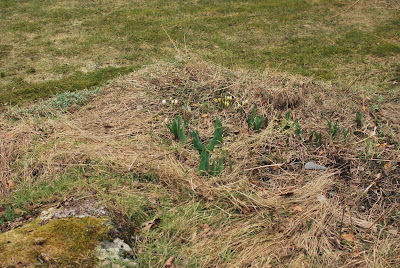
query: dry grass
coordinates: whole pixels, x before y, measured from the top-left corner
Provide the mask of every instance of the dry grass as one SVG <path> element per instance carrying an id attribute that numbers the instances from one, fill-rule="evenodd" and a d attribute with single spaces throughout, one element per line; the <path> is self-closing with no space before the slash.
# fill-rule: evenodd
<path id="1" fill-rule="evenodd" d="M 395 267 L 399 262 L 399 198 L 399 111 L 398 96 L 387 95 L 377 111 L 371 107 L 378 101 L 360 88 L 342 88 L 313 80 L 275 73 L 252 74 L 244 71 L 233 72 L 192 58 L 182 63 L 151 66 L 111 82 L 91 103 L 79 109 L 74 108 L 68 113 L 50 119 L 29 114 L 8 112 L 21 120 L 14 123 L 3 117 L 2 138 L 4 145 L 18 144 L 13 154 L 10 146 L 3 150 L 2 166 L 6 171 L 15 160 L 19 168 L 10 170 L 2 180 L 3 193 L 8 180 L 45 180 L 71 166 L 106 166 L 119 171 L 140 173 L 151 171 L 158 173 L 160 185 L 178 196 L 183 188 L 193 192 L 196 198 L 222 211 L 226 218 L 208 231 L 196 225 L 196 219 L 187 220 L 192 224 L 186 227 L 190 237 L 178 238 L 183 240 L 182 258 L 195 258 L 201 267 L 272 267 L 277 266 L 300 267 L 339 267 Z M 215 177 L 199 176 L 198 171 L 198 153 L 189 145 L 175 143 L 162 122 L 184 112 L 183 101 L 191 105 L 189 129 L 199 129 L 201 137 L 207 140 L 212 137 L 214 116 L 219 116 L 225 128 L 224 146 L 216 154 L 228 154 L 232 162 L 232 171 L 226 163 L 222 175 Z M 269 126 L 258 133 L 247 130 L 246 120 L 254 102 L 258 104 L 258 112 L 268 116 Z M 337 121 L 340 127 L 351 131 L 345 142 L 341 137 L 329 138 L 327 120 Z M 213 98 L 233 95 L 235 102 L 228 108 L 218 107 Z M 285 114 L 291 110 L 290 122 L 298 120 L 302 129 L 300 138 L 292 127 L 286 128 Z M 306 161 L 313 161 L 328 167 L 327 171 L 306 171 L 303 167 Z M 318 145 L 308 139 L 313 131 L 323 134 L 322 144 Z M 179 106 L 161 105 L 161 99 L 178 98 Z M 355 113 L 362 112 L 363 126 L 356 128 Z M 20 144 L 20 140 L 28 141 L 35 137 L 34 145 Z M 243 106 L 241 102 L 247 99 L 251 104 Z M 9 132 L 16 138 L 11 143 Z M 262 168 L 265 164 L 273 167 Z"/>

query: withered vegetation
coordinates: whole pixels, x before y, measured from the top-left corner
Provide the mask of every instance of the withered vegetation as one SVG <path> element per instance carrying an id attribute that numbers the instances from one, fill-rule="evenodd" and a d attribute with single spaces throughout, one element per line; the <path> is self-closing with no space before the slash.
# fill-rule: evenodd
<path id="1" fill-rule="evenodd" d="M 136 244 L 137 256 L 148 252 L 151 265 L 162 265 L 169 255 L 156 254 L 149 244 L 165 239 L 176 254 L 175 263 L 182 266 L 197 265 L 201 267 L 299 267 L 304 266 L 329 267 L 394 267 L 400 263 L 399 204 L 400 195 L 399 178 L 400 105 L 398 93 L 383 93 L 378 96 L 357 87 L 336 85 L 307 78 L 274 72 L 252 73 L 245 71 L 234 72 L 197 59 L 187 59 L 181 62 L 152 65 L 110 82 L 88 103 L 82 106 L 73 106 L 61 111 L 49 109 L 45 114 L 31 108 L 39 103 L 31 103 L 29 109 L 10 107 L 1 115 L 0 131 L 1 143 L 0 173 L 1 192 L 5 205 L 24 186 L 46 182 L 51 183 L 71 168 L 102 169 L 120 174 L 134 174 L 139 178 L 146 175 L 148 182 L 157 185 L 157 194 L 144 187 L 142 179 L 135 183 L 122 183 L 110 193 L 116 196 L 126 193 L 140 195 L 140 191 L 152 203 L 150 215 L 164 206 L 170 208 L 172 215 L 161 217 L 157 235 L 150 238 L 148 233 L 142 233 Z M 181 114 L 189 122 L 185 131 L 199 130 L 203 139 L 212 139 L 215 116 L 220 118 L 224 128 L 224 143 L 215 150 L 215 154 L 226 158 L 221 176 L 201 176 L 198 171 L 198 152 L 188 143 L 184 144 L 174 141 L 164 123 Z M 268 118 L 268 126 L 257 132 L 247 128 L 247 118 L 252 112 L 253 104 L 257 104 L 257 112 Z M 127 214 L 131 204 L 108 197 L 103 200 L 105 204 Z M 99 199 L 104 197 L 102 188 L 94 190 L 95 179 L 83 188 Z M 310 161 L 328 167 L 322 171 L 305 170 L 303 165 Z M 231 96 L 233 101 L 228 107 L 219 105 L 215 99 Z M 337 122 L 338 133 L 331 133 L 327 121 Z M 178 99 L 178 105 L 162 104 L 162 100 Z M 193 213 L 182 202 L 196 208 L 201 207 L 201 213 Z M 177 205 L 162 203 L 170 195 Z M 145 213 L 137 224 L 150 220 Z M 72 195 L 80 190 L 72 187 L 67 194 Z M 356 113 L 361 113 L 361 123 L 356 118 Z"/>

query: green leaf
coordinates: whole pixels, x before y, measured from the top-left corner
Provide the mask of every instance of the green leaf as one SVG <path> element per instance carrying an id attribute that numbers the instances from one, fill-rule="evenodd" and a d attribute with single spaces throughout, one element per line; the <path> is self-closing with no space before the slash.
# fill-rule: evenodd
<path id="1" fill-rule="evenodd" d="M 175 141 L 176 140 L 179 140 L 184 143 L 186 142 L 186 137 L 184 133 L 185 129 L 185 123 L 182 124 L 182 121 L 181 116 L 175 117 L 171 125 L 166 124 L 167 127 L 174 136 Z"/>
<path id="2" fill-rule="evenodd" d="M 207 172 L 209 168 L 209 155 L 207 151 L 205 150 L 201 153 L 200 157 L 200 161 L 199 170 L 201 174 L 203 174 Z"/>
<path id="3" fill-rule="evenodd" d="M 314 132 L 315 140 L 318 146 L 319 144 L 319 147 L 322 143 L 321 140 L 321 134 L 319 134 L 315 131 L 314 130 L 313 134 Z"/>
<path id="4" fill-rule="evenodd" d="M 294 122 L 295 128 L 296 126 L 295 130 L 295 134 L 299 136 L 301 135 L 301 127 L 299 123 L 298 124 L 298 120 L 297 120 Z"/>
<path id="5" fill-rule="evenodd" d="M 362 116 L 360 112 L 357 112 L 356 115 L 356 119 L 357 127 L 362 127 Z"/>
<path id="6" fill-rule="evenodd" d="M 214 176 L 215 172 L 215 159 L 213 159 L 211 167 L 209 171 L 209 174 L 212 176 Z"/>
<path id="7" fill-rule="evenodd" d="M 198 131 L 192 131 L 190 135 L 191 139 L 192 139 L 192 143 L 193 147 L 197 149 L 199 152 L 200 155 L 204 150 L 206 150 L 205 146 L 202 144 L 200 140 Z"/>
<path id="8" fill-rule="evenodd" d="M 285 118 L 288 122 L 290 120 L 290 116 L 291 112 L 289 111 L 285 114 Z"/>
<path id="9" fill-rule="evenodd" d="M 221 174 L 223 165 L 224 159 L 220 159 L 219 164 L 217 168 L 216 175 L 217 175 Z"/>
<path id="10" fill-rule="evenodd" d="M 263 119 L 259 116 L 256 116 L 256 118 L 254 124 L 254 130 L 258 131 L 259 129 L 260 131 L 262 120 Z"/>
<path id="11" fill-rule="evenodd" d="M 222 124 L 219 118 L 220 117 L 217 117 L 214 126 L 214 136 L 212 140 L 211 139 L 210 143 L 208 147 L 208 150 L 212 152 L 215 146 L 218 144 L 222 143 L 222 141 L 223 129 Z"/>

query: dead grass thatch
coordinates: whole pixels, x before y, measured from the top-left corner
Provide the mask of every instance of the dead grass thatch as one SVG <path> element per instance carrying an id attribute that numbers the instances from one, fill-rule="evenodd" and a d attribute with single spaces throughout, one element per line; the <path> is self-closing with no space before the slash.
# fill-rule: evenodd
<path id="1" fill-rule="evenodd" d="M 33 180 L 37 178 L 46 179 L 46 175 L 61 172 L 65 167 L 77 165 L 107 166 L 119 171 L 132 172 L 155 171 L 163 186 L 178 193 L 182 187 L 193 191 L 197 197 L 215 205 L 224 204 L 230 209 L 219 207 L 227 216 L 226 221 L 208 232 L 192 236 L 189 246 L 184 249 L 186 254 L 199 258 L 202 267 L 272 267 L 276 265 L 294 267 L 361 266 L 390 267 L 399 263 L 400 244 L 398 231 L 399 187 L 399 105 L 389 99 L 376 110 L 374 97 L 358 88 L 354 89 L 276 73 L 253 74 L 243 71 L 232 72 L 201 61 L 189 60 L 189 62 L 151 66 L 116 80 L 100 92 L 93 101 L 81 108 L 52 119 L 41 118 L 20 114 L 22 122 L 13 123 L 14 130 L 41 129 L 32 134 L 37 137 L 34 147 L 19 155 L 25 165 L 22 169 L 9 171 L 10 161 L 10 147 L 4 147 L 0 164 L 6 175 L 2 180 L 4 193 L 5 181 L 20 178 Z M 200 176 L 197 171 L 198 153 L 191 146 L 173 142 L 163 122 L 170 121 L 176 115 L 185 113 L 190 120 L 189 130 L 198 129 L 202 138 L 207 141 L 212 137 L 214 119 L 218 114 L 225 128 L 224 146 L 216 154 L 227 154 L 232 164 L 231 170 L 227 163 L 221 176 L 211 177 Z M 268 116 L 269 126 L 259 132 L 248 131 L 246 120 L 252 109 L 252 104 L 258 104 L 258 113 Z M 338 122 L 340 128 L 350 131 L 347 138 L 329 136 L 328 121 Z M 328 167 L 326 171 L 306 171 L 303 166 L 309 160 Z M 213 99 L 230 95 L 234 101 L 230 107 L 222 108 Z M 285 128 L 287 123 L 292 124 L 296 119 L 301 125 L 301 135 L 296 134 L 293 127 Z M 179 106 L 161 105 L 161 99 L 178 99 Z M 356 112 L 362 112 L 362 126 L 356 127 Z M 322 133 L 321 143 L 317 144 L 312 136 L 313 132 Z M 184 108 L 184 102 L 190 105 L 190 111 Z M 249 105 L 241 105 L 244 100 L 249 100 Z M 290 119 L 284 118 L 290 110 Z"/>

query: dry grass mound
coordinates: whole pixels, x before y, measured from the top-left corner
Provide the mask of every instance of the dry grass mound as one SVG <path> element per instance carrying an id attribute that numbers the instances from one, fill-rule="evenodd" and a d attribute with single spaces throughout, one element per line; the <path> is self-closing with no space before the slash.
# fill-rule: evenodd
<path id="1" fill-rule="evenodd" d="M 226 219 L 216 227 L 202 229 L 195 225 L 186 227 L 191 236 L 176 238 L 182 240 L 181 262 L 185 267 L 185 256 L 198 259 L 197 265 L 204 267 L 253 267 L 286 266 L 290 267 L 311 266 L 355 266 L 394 267 L 400 263 L 399 231 L 399 174 L 400 109 L 398 95 L 383 94 L 376 96 L 359 88 L 345 87 L 277 73 L 252 74 L 245 71 L 233 72 L 201 61 L 189 60 L 184 62 L 151 66 L 111 82 L 89 103 L 81 107 L 70 107 L 67 112 L 45 116 L 11 109 L 3 114 L 0 127 L 1 147 L 1 192 L 6 195 L 17 183 L 50 179 L 72 166 L 107 167 L 120 172 L 156 172 L 161 186 L 177 196 L 185 190 L 192 192 L 196 198 L 220 209 Z M 216 115 L 220 118 L 224 128 L 224 143 L 215 149 L 212 158 L 224 157 L 223 172 L 218 176 L 199 175 L 199 153 L 190 144 L 189 131 L 198 130 L 202 140 L 206 145 L 213 136 Z M 188 122 L 185 133 L 189 141 L 184 144 L 174 140 L 165 125 L 178 115 L 182 115 Z M 256 113 L 268 119 L 268 125 L 259 130 L 249 129 L 247 121 L 257 103 Z M 326 170 L 305 170 L 304 165 L 310 161 L 325 166 Z M 227 98 L 230 104 L 220 103 Z M 170 100 L 177 100 L 177 104 L 172 104 Z"/>

